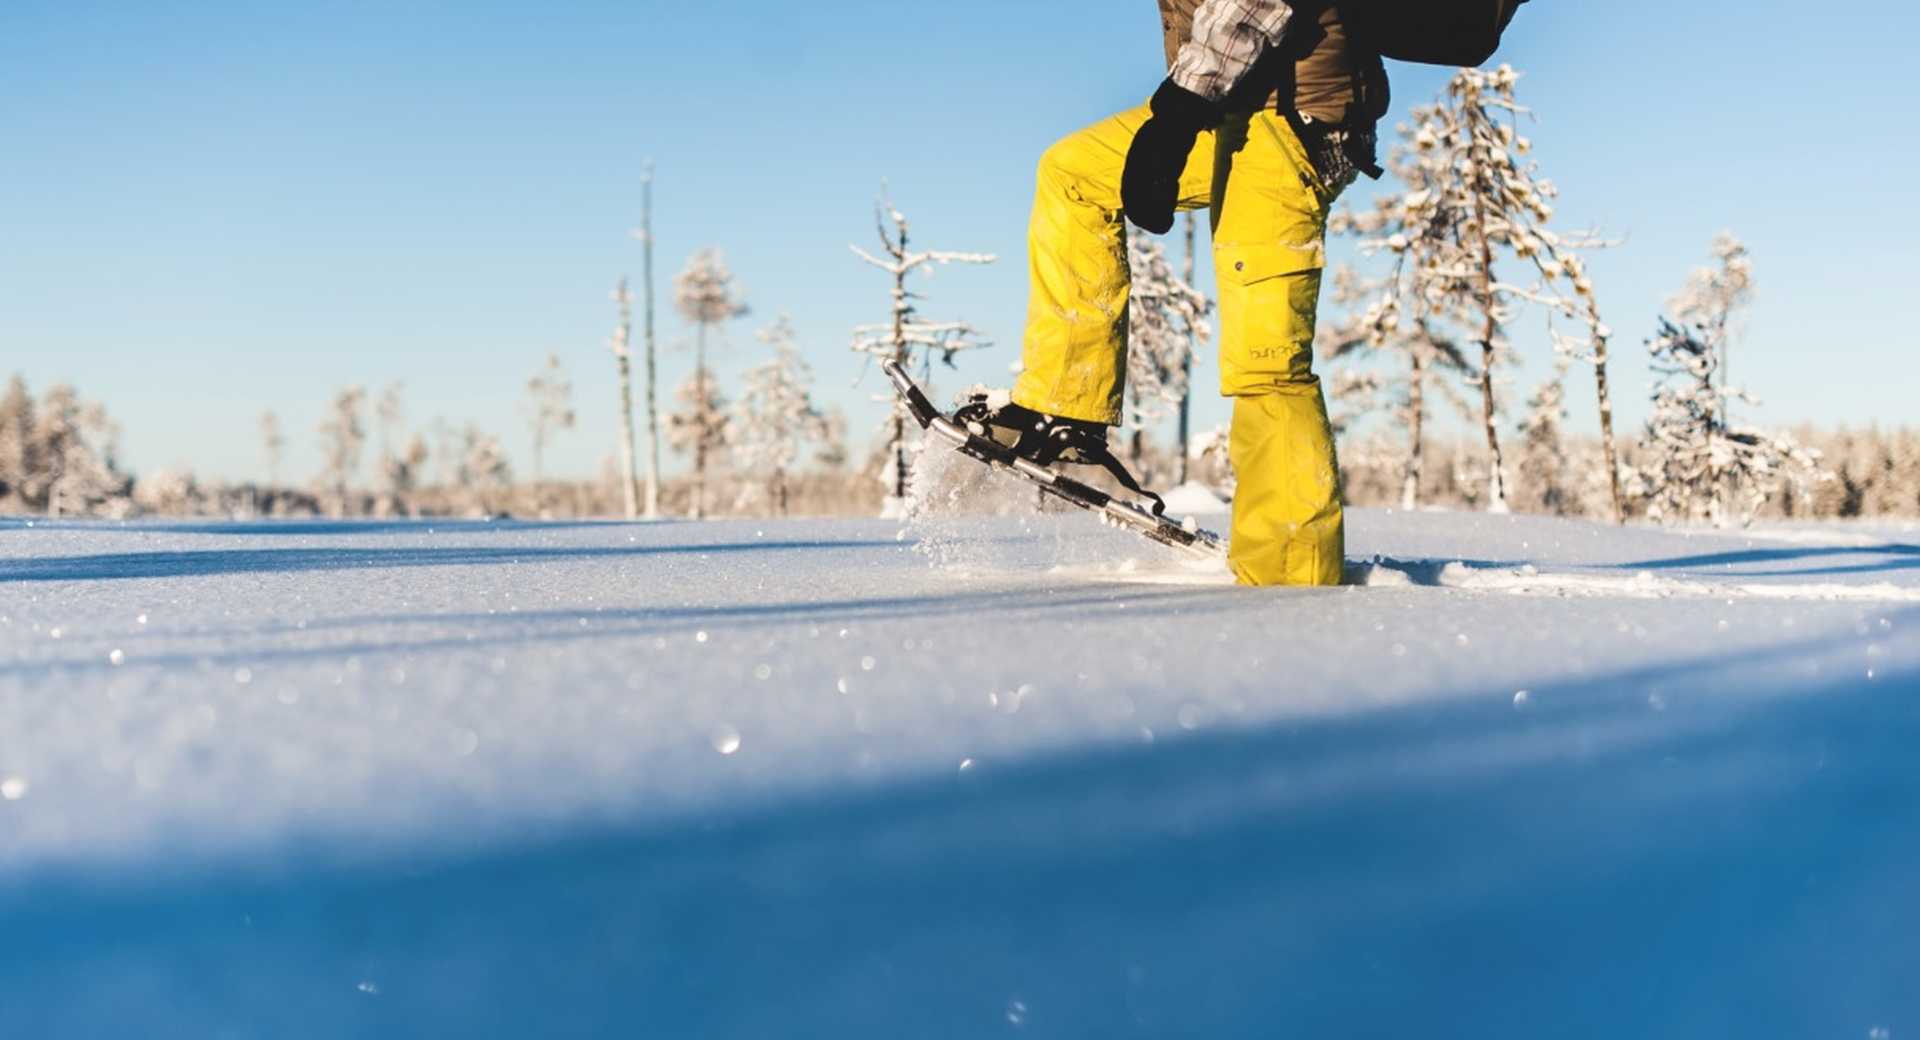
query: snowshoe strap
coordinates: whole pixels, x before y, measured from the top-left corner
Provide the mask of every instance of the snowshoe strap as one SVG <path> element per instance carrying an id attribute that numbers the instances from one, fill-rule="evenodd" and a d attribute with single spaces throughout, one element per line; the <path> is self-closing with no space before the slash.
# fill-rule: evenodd
<path id="1" fill-rule="evenodd" d="M 1151 512 L 1156 518 L 1164 515 L 1165 507 L 1163 499 L 1158 495 L 1143 488 L 1140 484 L 1110 450 L 1103 447 L 1099 449 L 1093 461 L 1108 471 L 1124 489 L 1150 500 L 1152 504 Z"/>

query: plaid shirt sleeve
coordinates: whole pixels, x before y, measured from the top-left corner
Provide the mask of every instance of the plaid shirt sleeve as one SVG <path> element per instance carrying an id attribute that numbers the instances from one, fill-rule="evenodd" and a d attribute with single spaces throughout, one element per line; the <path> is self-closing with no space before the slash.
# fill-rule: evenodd
<path id="1" fill-rule="evenodd" d="M 1279 42 L 1294 14 L 1292 6 L 1282 0 L 1206 0 L 1195 13 L 1191 40 L 1181 48 L 1169 73 L 1174 84 L 1210 100 L 1221 100 L 1236 86 L 1268 46 Z"/>

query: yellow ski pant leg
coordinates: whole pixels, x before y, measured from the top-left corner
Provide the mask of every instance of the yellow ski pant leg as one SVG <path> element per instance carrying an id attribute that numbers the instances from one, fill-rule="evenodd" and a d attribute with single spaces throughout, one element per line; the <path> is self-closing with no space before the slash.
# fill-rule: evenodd
<path id="1" fill-rule="evenodd" d="M 1319 380 L 1312 370 L 1314 333 L 1324 256 L 1325 220 L 1332 196 L 1323 189 L 1292 129 L 1271 111 L 1231 120 L 1220 130 L 1215 178 L 1214 251 L 1219 297 L 1221 391 L 1235 401 L 1228 449 L 1239 482 L 1233 501 L 1229 563 L 1239 582 L 1251 585 L 1332 585 L 1340 583 L 1344 561 L 1344 524 L 1334 443 Z"/>
<path id="2" fill-rule="evenodd" d="M 1023 369 L 1012 392 L 1014 401 L 1045 414 L 1114 425 L 1120 422 L 1127 357 L 1127 309 L 1131 286 L 1119 188 L 1126 154 L 1137 131 L 1151 113 L 1144 105 L 1118 114 L 1058 141 L 1045 152 L 1038 166 L 1036 196 L 1029 228 L 1030 295 L 1023 349 Z M 1214 165 L 1213 133 L 1202 133 L 1181 176 L 1179 206 L 1184 210 L 1208 205 Z"/>
<path id="3" fill-rule="evenodd" d="M 1219 131 L 1202 134 L 1181 176 L 1179 209 L 1212 208 L 1215 265 L 1218 278 L 1221 391 L 1235 401 L 1229 452 L 1238 476 L 1228 563 L 1244 584 L 1332 585 L 1342 579 L 1344 527 L 1333 441 L 1319 382 L 1312 370 L 1312 347 L 1324 256 L 1324 225 L 1331 201 L 1284 118 L 1263 112 L 1233 117 Z M 1040 161 L 1029 239 L 1031 290 L 1021 373 L 1012 392 L 1015 402 L 1043 413 L 1113 425 L 1120 421 L 1126 366 L 1127 304 L 1131 289 L 1119 192 L 1126 152 L 1149 111 L 1142 105 L 1068 136 L 1049 148 Z"/>

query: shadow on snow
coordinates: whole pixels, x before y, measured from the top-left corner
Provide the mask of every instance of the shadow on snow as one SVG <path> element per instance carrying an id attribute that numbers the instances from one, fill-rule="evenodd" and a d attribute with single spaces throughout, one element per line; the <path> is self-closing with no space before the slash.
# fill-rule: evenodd
<path id="1" fill-rule="evenodd" d="M 543 844 L 415 860 L 121 885 L 48 879 L 0 895 L 0 1031 L 12 1035 L 121 1035 L 193 1022 L 197 1032 L 299 1035 L 977 1036 L 1015 1029 L 1036 1036 L 1796 1037 L 1920 1029 L 1920 884 L 1919 673 L 1727 694 L 1726 667 L 1779 669 L 1772 659 L 1714 657 L 1540 689 L 1522 711 L 1504 690 L 1380 712 L 1005 763 L 929 780 Z"/>

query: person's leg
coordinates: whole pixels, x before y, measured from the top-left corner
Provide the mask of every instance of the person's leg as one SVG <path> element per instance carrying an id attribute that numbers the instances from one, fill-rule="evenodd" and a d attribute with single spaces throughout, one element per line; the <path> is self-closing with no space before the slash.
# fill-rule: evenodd
<path id="1" fill-rule="evenodd" d="M 1023 368 L 1011 395 L 1017 404 L 1049 415 L 1111 425 L 1120 423 L 1126 366 L 1127 320 L 1130 280 L 1119 187 L 1127 149 L 1150 111 L 1144 105 L 1117 115 L 1060 140 L 1045 152 L 1038 166 L 1036 197 L 1029 230 L 1030 298 L 1023 348 Z M 1201 135 L 1180 181 L 1180 207 L 1186 210 L 1208 205 L 1214 164 L 1211 133 Z"/>
<path id="2" fill-rule="evenodd" d="M 1213 206 L 1214 250 L 1219 296 L 1221 391 L 1234 400 L 1229 449 L 1238 482 L 1233 504 L 1229 565 L 1244 585 L 1331 585 L 1340 583 L 1344 561 L 1343 515 L 1333 440 L 1319 381 L 1312 371 L 1314 331 L 1324 257 L 1325 223 L 1332 196 L 1321 184 L 1290 126 L 1270 111 L 1232 119 L 1218 133 Z"/>

